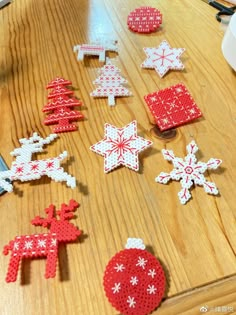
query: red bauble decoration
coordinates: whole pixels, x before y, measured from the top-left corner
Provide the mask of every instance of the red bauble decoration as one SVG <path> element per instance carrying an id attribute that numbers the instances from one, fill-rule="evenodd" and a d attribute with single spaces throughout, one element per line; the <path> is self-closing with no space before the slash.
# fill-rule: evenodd
<path id="1" fill-rule="evenodd" d="M 128 245 L 131 240 L 132 246 L 126 246 L 126 249 L 119 252 L 110 260 L 106 268 L 104 276 L 104 288 L 109 302 L 120 312 L 124 315 L 146 315 L 152 312 L 160 303 L 164 295 L 166 279 L 163 269 L 159 261 L 154 256 L 144 249 L 144 245 L 142 244 L 142 240 L 136 239 L 128 239 Z M 142 245 L 137 248 L 133 248 L 140 244 Z"/>
<path id="2" fill-rule="evenodd" d="M 159 28 L 162 23 L 162 16 L 161 12 L 157 9 L 149 6 L 144 6 L 137 8 L 133 11 L 129 13 L 127 20 L 127 24 L 130 30 L 140 33 L 150 33 L 155 31 Z"/>

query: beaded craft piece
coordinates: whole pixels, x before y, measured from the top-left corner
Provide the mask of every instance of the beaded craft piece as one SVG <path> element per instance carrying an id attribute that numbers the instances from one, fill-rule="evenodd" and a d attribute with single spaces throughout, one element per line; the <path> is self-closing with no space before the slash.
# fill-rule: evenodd
<path id="1" fill-rule="evenodd" d="M 171 161 L 174 167 L 170 173 L 166 173 L 162 172 L 156 177 L 155 181 L 159 183 L 166 184 L 171 180 L 180 181 L 182 188 L 178 194 L 181 204 L 185 204 L 191 197 L 190 189 L 194 184 L 199 186 L 203 186 L 206 193 L 214 195 L 218 195 L 218 190 L 216 187 L 215 183 L 207 181 L 203 174 L 207 170 L 214 169 L 214 170 L 218 168 L 222 162 L 220 159 L 212 158 L 207 162 L 198 162 L 195 153 L 199 150 L 195 142 L 196 141 L 191 141 L 186 148 L 188 153 L 185 159 L 180 158 L 175 156 L 172 150 L 162 149 L 162 153 L 165 160 Z"/>
<path id="2" fill-rule="evenodd" d="M 202 114 L 200 110 L 184 84 L 180 83 L 159 91 L 148 94 L 144 98 L 154 118 L 156 123 L 161 131 L 163 131 L 183 124 L 191 121 L 202 116 Z"/>
<path id="3" fill-rule="evenodd" d="M 74 111 L 74 106 L 82 106 L 82 101 L 79 100 L 71 96 L 75 93 L 72 90 L 67 88 L 67 86 L 71 85 L 71 82 L 62 78 L 58 77 L 53 80 L 47 85 L 47 89 L 54 89 L 49 93 L 48 98 L 51 101 L 43 107 L 43 112 L 48 112 L 50 113 L 44 121 L 44 125 L 49 125 L 58 124 L 53 128 L 53 132 L 58 133 L 73 131 L 77 130 L 79 128 L 74 124 L 70 122 L 74 121 L 79 120 L 84 118 L 83 114 L 75 109 Z"/>
<path id="4" fill-rule="evenodd" d="M 69 221 L 74 215 L 73 213 L 79 205 L 75 200 L 70 200 L 69 205 L 63 204 L 61 205 L 61 209 L 55 213 L 55 206 L 51 205 L 45 209 L 48 218 L 41 218 L 38 216 L 30 222 L 36 226 L 40 225 L 44 227 L 50 228 L 48 233 L 37 234 L 16 236 L 15 239 L 10 241 L 9 244 L 4 247 L 3 254 L 6 255 L 11 251 L 11 255 L 6 278 L 6 282 L 16 282 L 18 271 L 21 259 L 27 258 L 46 257 L 46 265 L 45 278 L 51 278 L 55 277 L 59 245 L 61 243 L 66 243 L 75 241 L 83 232 L 71 223 Z M 58 214 L 59 219 L 56 218 Z"/>
<path id="5" fill-rule="evenodd" d="M 53 141 L 58 136 L 55 134 L 50 134 L 46 139 L 42 138 L 35 132 L 32 137 L 19 139 L 21 146 L 22 147 L 14 149 L 10 154 L 16 157 L 16 160 L 12 162 L 10 170 L 2 171 L 0 173 L 0 187 L 1 187 L 8 192 L 13 192 L 13 185 L 9 181 L 21 180 L 21 182 L 35 180 L 40 178 L 45 175 L 57 182 L 61 182 L 65 181 L 68 187 L 75 188 L 76 186 L 76 181 L 74 177 L 64 171 L 64 170 L 60 165 L 61 161 L 67 156 L 67 151 L 65 151 L 56 157 L 46 159 L 36 160 L 32 160 L 32 153 L 43 152 L 43 146 Z"/>
<path id="6" fill-rule="evenodd" d="M 149 6 L 144 6 L 137 8 L 129 13 L 127 20 L 127 24 L 130 30 L 140 33 L 150 33 L 156 31 L 160 26 L 162 22 L 162 16 L 161 12 L 157 9 Z"/>
<path id="7" fill-rule="evenodd" d="M 126 249 L 119 252 L 111 259 L 105 269 L 103 285 L 107 297 L 110 303 L 120 312 L 124 315 L 146 315 L 152 312 L 160 303 L 164 295 L 166 281 L 164 271 L 160 263 L 157 258 L 145 250 L 145 246 L 141 239 L 128 238 Z"/>
<path id="8" fill-rule="evenodd" d="M 148 68 L 152 69 L 154 68 L 161 78 L 171 69 L 172 70 L 183 70 L 184 66 L 181 61 L 180 57 L 183 53 L 185 50 L 185 48 L 172 48 L 166 40 L 163 40 L 159 46 L 151 48 L 152 47 L 145 47 L 144 50 L 147 56 L 147 58 L 141 65 L 142 68 Z"/>
<path id="9" fill-rule="evenodd" d="M 110 124 L 106 123 L 104 127 L 104 139 L 91 146 L 90 149 L 95 152 L 103 156 L 104 156 L 104 172 L 107 173 L 117 167 L 121 165 L 125 166 L 133 170 L 138 171 L 139 169 L 139 165 L 138 154 L 152 145 L 152 142 L 141 137 L 137 136 L 137 121 L 133 121 L 122 128 L 118 128 Z"/>
<path id="10" fill-rule="evenodd" d="M 114 66 L 108 58 L 106 64 L 106 65 L 103 66 L 100 71 L 100 75 L 93 83 L 100 86 L 94 90 L 94 91 L 90 93 L 91 96 L 96 97 L 107 97 L 108 99 L 108 105 L 113 106 L 115 105 L 115 97 L 128 96 L 132 95 L 130 91 L 122 85 L 128 83 L 126 82 L 129 82 L 120 75 L 120 71 L 115 65 Z"/>
<path id="11" fill-rule="evenodd" d="M 118 52 L 117 43 L 117 41 L 115 40 L 103 40 L 103 41 L 99 43 L 99 42 L 93 44 L 89 44 L 75 45 L 73 49 L 74 52 L 77 52 L 77 60 L 80 61 L 84 59 L 85 55 L 90 55 L 99 56 L 99 61 L 101 62 L 105 62 L 106 58 L 106 51 Z"/>

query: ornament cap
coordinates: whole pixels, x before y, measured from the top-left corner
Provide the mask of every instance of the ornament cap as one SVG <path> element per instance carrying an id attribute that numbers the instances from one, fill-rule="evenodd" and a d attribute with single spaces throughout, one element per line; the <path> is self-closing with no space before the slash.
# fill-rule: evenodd
<path id="1" fill-rule="evenodd" d="M 145 250 L 145 246 L 142 239 L 136 238 L 129 238 L 128 237 L 127 242 L 125 246 L 126 249 L 131 249 L 133 248 L 138 249 Z"/>

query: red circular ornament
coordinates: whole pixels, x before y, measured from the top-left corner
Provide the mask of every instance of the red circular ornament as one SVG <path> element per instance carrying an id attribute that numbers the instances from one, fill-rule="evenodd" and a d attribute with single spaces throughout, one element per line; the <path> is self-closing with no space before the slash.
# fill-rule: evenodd
<path id="1" fill-rule="evenodd" d="M 137 8 L 128 15 L 127 24 L 130 30 L 140 33 L 150 33 L 156 31 L 160 26 L 162 22 L 162 15 L 158 9 L 150 7 L 151 6 L 147 6 L 143 7 Z"/>
<path id="2" fill-rule="evenodd" d="M 107 298 L 112 305 L 120 312 L 124 315 L 146 315 L 152 312 L 160 303 L 164 295 L 165 289 L 165 283 L 166 283 L 164 271 L 159 261 L 151 254 L 144 249 L 136 248 L 128 248 L 117 253 L 109 262 L 106 268 L 104 276 L 104 283 L 103 283 Z"/>

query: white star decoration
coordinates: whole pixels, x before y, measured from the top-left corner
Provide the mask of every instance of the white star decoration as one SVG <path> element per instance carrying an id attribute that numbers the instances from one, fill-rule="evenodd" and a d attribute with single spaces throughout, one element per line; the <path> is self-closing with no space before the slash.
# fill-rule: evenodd
<path id="1" fill-rule="evenodd" d="M 118 293 L 119 293 L 119 292 L 121 289 L 121 283 L 115 283 L 113 289 L 112 287 L 113 294 Z"/>
<path id="2" fill-rule="evenodd" d="M 138 284 L 138 278 L 136 276 L 132 276 L 130 280 L 130 282 L 133 286 Z"/>
<path id="3" fill-rule="evenodd" d="M 182 63 L 179 58 L 183 53 L 186 50 L 183 48 L 171 48 L 169 44 L 166 40 L 163 40 L 159 46 L 157 47 L 148 47 L 144 48 L 144 52 L 145 52 L 148 58 L 141 64 L 141 67 L 146 68 L 154 68 L 159 75 L 161 77 L 162 77 L 171 69 L 177 70 L 181 70 L 184 69 L 184 65 Z"/>
<path id="4" fill-rule="evenodd" d="M 103 156 L 104 156 L 104 172 L 107 173 L 117 167 L 123 165 L 133 170 L 138 171 L 139 169 L 139 165 L 138 154 L 147 148 L 152 145 L 152 142 L 141 137 L 137 136 L 137 121 L 133 121 L 122 128 L 118 128 L 110 124 L 105 124 L 104 129 L 104 139 L 91 146 L 90 149 L 95 152 Z"/>
<path id="5" fill-rule="evenodd" d="M 123 264 L 118 264 L 118 262 L 114 268 L 116 271 L 117 272 L 123 272 L 123 271 L 125 268 Z"/>
<path id="6" fill-rule="evenodd" d="M 45 248 L 46 248 L 46 240 L 45 239 L 43 240 L 38 240 L 38 247 Z"/>
<path id="7" fill-rule="evenodd" d="M 196 141 L 191 141 L 186 148 L 188 153 L 184 160 L 175 156 L 172 150 L 167 150 L 163 149 L 162 152 L 164 159 L 172 162 L 175 168 L 169 173 L 161 172 L 159 176 L 156 177 L 155 181 L 159 183 L 165 184 L 169 182 L 170 179 L 179 181 L 181 179 L 180 183 L 183 189 L 178 193 L 179 199 L 182 204 L 185 204 L 191 197 L 190 189 L 193 184 L 203 186 L 205 191 L 210 194 L 217 195 L 218 193 L 215 183 L 207 181 L 203 174 L 207 169 L 217 169 L 223 161 L 219 159 L 212 158 L 206 163 L 202 162 L 198 162 L 195 153 L 199 150 L 195 142 Z"/>
<path id="8" fill-rule="evenodd" d="M 32 249 L 33 245 L 33 241 L 25 241 L 24 248 L 25 249 Z"/>
<path id="9" fill-rule="evenodd" d="M 128 303 L 130 308 L 135 308 L 136 301 L 135 301 L 134 297 L 132 297 L 128 296 L 127 303 Z"/>
<path id="10" fill-rule="evenodd" d="M 150 269 L 148 273 L 148 276 L 151 276 L 153 279 L 155 277 L 156 273 L 155 269 Z"/>
<path id="11" fill-rule="evenodd" d="M 142 269 L 146 269 L 145 268 L 147 262 L 148 261 L 143 258 L 139 257 L 138 261 L 136 265 L 137 266 L 143 267 L 142 268 Z"/>
<path id="12" fill-rule="evenodd" d="M 55 238 L 53 239 L 51 239 L 51 245 L 49 246 L 56 246 L 57 244 L 57 239 Z"/>
<path id="13" fill-rule="evenodd" d="M 13 250 L 19 250 L 19 242 L 15 242 L 13 246 Z"/>
<path id="14" fill-rule="evenodd" d="M 147 292 L 150 294 L 155 294 L 156 293 L 157 287 L 156 289 L 154 285 L 148 285 Z"/>

